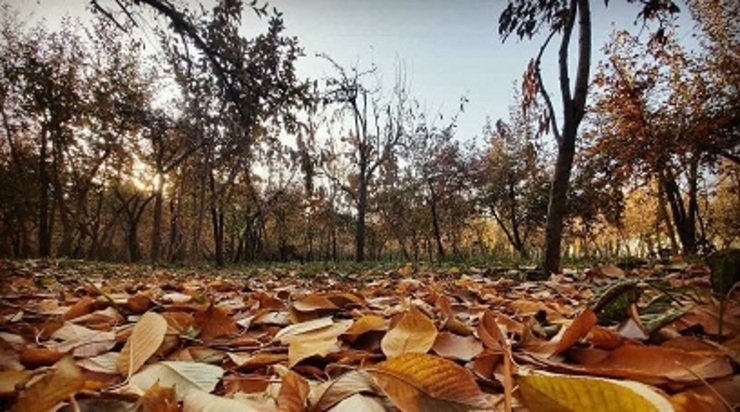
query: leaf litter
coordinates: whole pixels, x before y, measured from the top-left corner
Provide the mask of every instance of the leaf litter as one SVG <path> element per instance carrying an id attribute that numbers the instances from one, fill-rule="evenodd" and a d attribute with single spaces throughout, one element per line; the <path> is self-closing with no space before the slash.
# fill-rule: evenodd
<path id="1" fill-rule="evenodd" d="M 609 265 L 555 275 L 544 281 L 528 281 L 515 271 L 473 267 L 444 269 L 409 265 L 387 270 L 328 271 L 302 276 L 300 267 L 267 269 L 248 273 L 171 270 L 119 265 L 61 264 L 48 261 L 3 261 L 0 270 L 0 409 L 19 411 L 64 410 L 217 411 L 339 411 L 594 410 L 671 410 L 696 412 L 730 410 L 740 404 L 739 350 L 740 306 L 734 290 L 720 302 L 712 293 L 709 270 L 698 264 L 682 270 L 663 271 L 659 268 L 625 270 Z"/>

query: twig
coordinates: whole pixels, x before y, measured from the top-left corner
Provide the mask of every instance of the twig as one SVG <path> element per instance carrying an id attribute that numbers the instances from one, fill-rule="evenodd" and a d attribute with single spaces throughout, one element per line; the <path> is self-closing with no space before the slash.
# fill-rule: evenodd
<path id="1" fill-rule="evenodd" d="M 679 361 L 676 361 L 677 364 L 688 371 L 690 373 L 701 381 L 720 401 L 729 411 L 735 410 L 725 398 L 712 386 L 702 377 L 696 373 L 690 368 Z"/>
<path id="2" fill-rule="evenodd" d="M 74 394 L 73 394 L 69 396 L 69 401 L 72 408 L 73 412 L 81 412 L 80 406 L 79 405 L 76 400 L 74 396 Z"/>

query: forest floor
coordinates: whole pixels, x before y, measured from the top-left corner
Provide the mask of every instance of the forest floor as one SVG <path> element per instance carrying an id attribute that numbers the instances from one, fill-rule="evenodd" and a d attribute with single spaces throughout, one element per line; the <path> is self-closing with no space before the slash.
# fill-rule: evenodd
<path id="1" fill-rule="evenodd" d="M 722 302 L 713 296 L 708 267 L 681 262 L 624 270 L 610 264 L 569 271 L 543 279 L 537 271 L 462 265 L 433 266 L 405 265 L 323 267 L 286 265 L 217 270 L 209 268 L 171 268 L 62 261 L 0 261 L 0 410 L 41 411 L 55 408 L 66 411 L 312 411 L 607 410 L 678 410 L 695 412 L 732 410 L 740 404 L 740 294 L 731 292 Z"/>

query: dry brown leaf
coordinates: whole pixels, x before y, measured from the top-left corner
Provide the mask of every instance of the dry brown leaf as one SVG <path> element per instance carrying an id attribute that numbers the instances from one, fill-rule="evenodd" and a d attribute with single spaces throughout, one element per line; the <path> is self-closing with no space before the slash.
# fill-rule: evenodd
<path id="1" fill-rule="evenodd" d="M 474 358 L 484 350 L 482 343 L 473 336 L 461 336 L 448 332 L 439 332 L 432 349 L 438 354 L 444 357 L 461 360 L 468 361 Z"/>
<path id="2" fill-rule="evenodd" d="M 288 353 L 288 366 L 291 368 L 301 361 L 312 356 L 319 356 L 323 357 L 332 352 L 335 352 L 339 350 L 339 346 L 336 338 L 329 338 L 331 339 L 319 340 L 295 340 L 290 343 Z"/>
<path id="3" fill-rule="evenodd" d="M 333 325 L 334 323 L 331 317 L 325 317 L 314 320 L 291 325 L 284 328 L 277 332 L 273 338 L 273 340 L 278 341 L 283 344 L 289 344 L 292 340 L 296 339 L 296 336 L 309 332 L 325 328 Z"/>
<path id="4" fill-rule="evenodd" d="M 33 369 L 44 366 L 50 366 L 57 362 L 65 356 L 66 353 L 44 348 L 30 347 L 26 347 L 20 355 L 19 360 L 26 368 Z"/>
<path id="5" fill-rule="evenodd" d="M 63 315 L 63 320 L 69 320 L 74 319 L 79 317 L 85 315 L 92 313 L 95 309 L 96 301 L 88 296 L 85 296 L 79 300 Z"/>
<path id="6" fill-rule="evenodd" d="M 385 331 L 388 327 L 388 322 L 384 318 L 374 315 L 364 315 L 356 321 L 354 323 L 344 334 L 354 337 L 356 337 L 362 334 L 372 331 Z"/>
<path id="7" fill-rule="evenodd" d="M 671 397 L 671 402 L 678 412 L 732 412 L 732 408 L 728 409 L 726 405 L 740 405 L 740 375 L 736 375 L 730 378 L 712 382 L 708 385 L 704 384 L 696 386 L 689 390 L 675 395 Z M 733 410 L 737 410 L 736 406 Z"/>
<path id="8" fill-rule="evenodd" d="M 8 371 L 0 371 L 0 396 L 9 396 L 15 393 L 17 385 L 25 383 L 32 375 L 32 371 L 20 370 L 12 370 Z"/>
<path id="9" fill-rule="evenodd" d="M 551 363 L 559 369 L 599 376 L 628 379 L 654 385 L 673 383 L 695 384 L 700 381 L 694 374 L 704 379 L 712 379 L 731 375 L 733 370 L 728 358 L 713 352 L 687 352 L 676 348 L 627 344 L 611 352 L 601 361 L 586 365 L 572 365 L 561 363 Z"/>
<path id="10" fill-rule="evenodd" d="M 215 306 L 212 303 L 205 311 L 197 312 L 194 316 L 194 321 L 200 330 L 200 338 L 207 341 L 220 337 L 235 334 L 238 330 L 235 320 L 231 317 L 226 309 L 221 307 Z"/>
<path id="11" fill-rule="evenodd" d="M 203 391 L 196 389 L 188 391 L 183 401 L 183 412 L 260 412 L 263 410 L 270 410 L 255 402 L 250 402 L 246 400 L 236 400 L 213 395 Z"/>
<path id="12" fill-rule="evenodd" d="M 172 388 L 164 387 L 155 382 L 140 398 L 139 402 L 143 408 L 143 412 L 177 412 L 180 410 L 177 402 L 176 391 Z"/>
<path id="13" fill-rule="evenodd" d="M 136 324 L 131 335 L 123 348 L 117 361 L 117 368 L 120 373 L 126 376 L 130 376 L 141 368 L 144 364 L 158 349 L 163 342 L 167 331 L 167 321 L 160 315 L 154 312 L 146 312 L 139 320 Z"/>
<path id="14" fill-rule="evenodd" d="M 327 412 L 386 412 L 386 407 L 381 399 L 376 397 L 359 394 L 355 394 L 341 401 L 333 407 L 327 410 Z"/>
<path id="15" fill-rule="evenodd" d="M 612 278 L 625 278 L 625 272 L 620 268 L 612 264 L 606 264 L 598 267 L 597 270 L 601 275 Z"/>
<path id="16" fill-rule="evenodd" d="M 144 313 L 152 307 L 154 303 L 149 295 L 144 293 L 140 293 L 128 298 L 125 305 L 127 309 L 133 313 L 138 314 Z"/>
<path id="17" fill-rule="evenodd" d="M 311 411 L 315 412 L 324 411 L 331 408 L 345 399 L 361 393 L 375 393 L 378 389 L 370 375 L 365 370 L 355 370 L 347 373 L 334 380 L 324 383 L 312 396 L 311 402 L 312 406 Z"/>
<path id="18" fill-rule="evenodd" d="M 236 365 L 238 369 L 247 371 L 257 369 L 287 360 L 288 360 L 288 355 L 284 353 L 276 353 L 263 352 L 254 354 L 230 353 L 226 354 L 231 360 Z"/>
<path id="19" fill-rule="evenodd" d="M 324 296 L 319 295 L 315 294 L 310 294 L 299 301 L 293 302 L 292 307 L 296 310 L 300 312 L 308 312 L 322 310 L 335 310 L 339 309 L 334 303 L 333 301 Z"/>
<path id="20" fill-rule="evenodd" d="M 54 369 L 20 393 L 11 411 L 14 412 L 30 412 L 47 411 L 60 402 L 82 389 L 85 385 L 85 381 L 84 376 L 71 357 L 64 357 L 54 365 Z"/>
<path id="21" fill-rule="evenodd" d="M 326 295 L 326 299 L 327 298 L 334 303 L 337 307 L 344 308 L 350 306 L 364 307 L 366 304 L 365 300 L 360 296 L 351 293 L 345 292 L 334 292 Z"/>
<path id="22" fill-rule="evenodd" d="M 397 357 L 407 353 L 425 353 L 429 351 L 434 344 L 438 332 L 436 327 L 432 321 L 412 304 L 410 309 L 406 312 L 396 326 L 386 333 L 381 342 L 381 347 L 384 354 L 389 358 Z"/>
<path id="23" fill-rule="evenodd" d="M 120 355 L 118 352 L 111 352 L 103 354 L 97 356 L 77 361 L 78 366 L 89 371 L 106 374 L 114 374 L 118 373 L 117 365 L 117 361 Z"/>
<path id="24" fill-rule="evenodd" d="M 472 409 L 490 409 L 492 406 L 486 396 L 480 389 L 471 374 L 465 369 L 451 361 L 434 356 L 417 353 L 408 353 L 381 363 L 372 368 L 367 369 L 378 385 L 398 408 L 405 412 L 440 411 L 466 411 Z"/>
<path id="25" fill-rule="evenodd" d="M 579 316 L 575 318 L 565 331 L 550 356 L 553 356 L 561 353 L 573 345 L 586 336 L 597 323 L 597 317 L 594 311 L 590 308 L 586 308 Z"/>
<path id="26" fill-rule="evenodd" d="M 614 349 L 622 345 L 624 341 L 623 337 L 619 335 L 616 331 L 602 327 L 597 325 L 590 330 L 586 338 L 587 341 L 597 348 L 604 349 Z"/>
<path id="27" fill-rule="evenodd" d="M 500 329 L 492 312 L 486 311 L 482 316 L 476 328 L 476 331 L 481 342 L 488 348 L 495 351 L 501 351 L 503 346 L 505 346 L 506 337 L 501 335 Z"/>
<path id="28" fill-rule="evenodd" d="M 282 382 L 277 399 L 277 403 L 278 409 L 282 412 L 302 412 L 305 410 L 309 393 L 309 386 L 307 381 L 295 372 L 289 371 L 282 377 Z"/>

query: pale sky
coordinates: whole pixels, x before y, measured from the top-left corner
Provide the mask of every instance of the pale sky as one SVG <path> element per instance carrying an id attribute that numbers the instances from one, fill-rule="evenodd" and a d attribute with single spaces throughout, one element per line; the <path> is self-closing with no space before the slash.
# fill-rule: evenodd
<path id="1" fill-rule="evenodd" d="M 297 36 L 307 56 L 298 63 L 299 75 L 320 79 L 333 73 L 328 63 L 316 57 L 315 53 L 326 53 L 345 67 L 355 64 L 362 68 L 374 63 L 381 71 L 387 88 L 391 87 L 398 62 L 403 64 L 411 93 L 430 114 L 440 112 L 447 116 L 456 113 L 461 97 L 466 96 L 469 100 L 458 122 L 458 138 L 465 140 L 480 135 L 487 117 L 494 119 L 507 117 L 512 98 L 513 82 L 519 80 L 530 58 L 536 55 L 542 39 L 521 42 L 513 36 L 503 45 L 497 32 L 498 17 L 506 4 L 505 0 L 273 0 L 268 3 L 283 13 L 287 34 Z M 592 1 L 593 34 L 593 50 L 592 73 L 601 57 L 600 49 L 615 26 L 638 32 L 641 25 L 634 25 L 638 7 L 625 1 L 612 0 L 608 9 L 598 0 Z M 21 10 L 21 16 L 44 17 L 52 28 L 65 12 L 73 16 L 89 16 L 85 9 L 88 0 L 4 0 Z M 551 53 L 542 61 L 545 81 L 552 92 L 556 91 L 557 76 L 555 54 Z M 682 7 L 680 35 L 688 43 L 692 24 L 686 8 Z M 265 26 L 250 14 L 244 17 L 245 33 L 255 33 Z M 102 0 L 101 4 L 116 8 L 114 0 Z M 198 4 L 196 0 L 186 0 L 193 5 Z"/>

